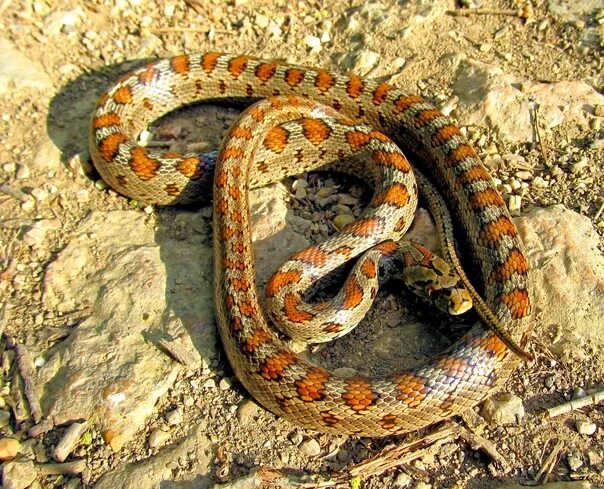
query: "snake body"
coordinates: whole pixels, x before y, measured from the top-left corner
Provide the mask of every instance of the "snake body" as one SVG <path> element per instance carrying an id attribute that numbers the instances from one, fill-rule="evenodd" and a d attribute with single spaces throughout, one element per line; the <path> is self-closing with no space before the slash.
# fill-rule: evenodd
<path id="1" fill-rule="evenodd" d="M 203 155 L 166 153 L 139 146 L 134 139 L 152 120 L 185 104 L 216 99 L 243 99 L 252 101 L 276 95 L 292 96 L 293 106 L 307 107 L 316 101 L 386 133 L 432 181 L 452 209 L 458 229 L 458 236 L 468 253 L 472 276 L 497 320 L 511 338 L 522 342 L 531 307 L 528 286 L 528 265 L 519 236 L 502 199 L 477 154 L 449 119 L 421 97 L 406 94 L 386 83 L 249 57 L 210 52 L 161 60 L 126 75 L 101 98 L 91 120 L 90 154 L 102 177 L 117 191 L 149 203 L 166 204 L 195 201 L 212 194 L 211 165 Z M 287 348 L 272 329 L 258 302 L 253 260 L 247 191 L 252 186 L 262 185 L 281 177 L 276 168 L 252 161 L 260 146 L 276 148 L 291 144 L 287 131 L 250 142 L 252 133 L 272 114 L 262 105 L 249 108 L 248 121 L 231 130 L 218 157 L 213 190 L 214 205 L 215 303 L 219 331 L 231 365 L 242 384 L 266 408 L 301 426 L 322 431 L 368 436 L 381 436 L 414 430 L 449 417 L 483 401 L 510 376 L 518 361 L 504 341 L 480 322 L 443 353 L 422 366 L 381 377 L 342 377 L 308 362 Z M 295 258 L 300 268 L 311 268 L 332 256 L 319 246 Z M 361 218 L 342 231 L 354 238 L 371 238 L 376 222 Z M 331 133 L 314 130 L 311 137 L 329 145 Z M 364 291 L 354 287 L 347 293 L 352 300 Z M 404 165 L 387 156 L 383 165 Z M 292 165 L 283 172 L 300 173 L 300 166 Z M 356 130 L 355 145 L 365 137 Z M 399 205 L 394 197 L 388 203 Z"/>

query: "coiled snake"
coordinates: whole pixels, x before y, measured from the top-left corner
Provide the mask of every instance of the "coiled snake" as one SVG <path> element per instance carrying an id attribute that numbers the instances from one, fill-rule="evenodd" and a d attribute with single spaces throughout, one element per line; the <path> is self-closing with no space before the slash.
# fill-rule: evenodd
<path id="1" fill-rule="evenodd" d="M 114 189 L 133 198 L 162 205 L 208 199 L 212 191 L 212 163 L 205 155 L 164 153 L 136 145 L 135 138 L 152 120 L 182 105 L 213 99 L 243 99 L 250 101 L 282 94 L 248 110 L 239 125 L 231 129 L 219 153 L 214 182 L 214 226 L 215 308 L 220 334 L 231 365 L 240 381 L 258 401 L 273 412 L 301 426 L 323 431 L 369 436 L 381 436 L 414 430 L 451 416 L 484 400 L 509 377 L 518 360 L 507 345 L 525 341 L 525 320 L 531 310 L 528 287 L 528 265 L 521 242 L 502 199 L 477 154 L 447 118 L 421 97 L 408 95 L 386 83 L 249 57 L 210 52 L 161 60 L 126 75 L 101 98 L 91 120 L 90 153 L 100 174 Z M 502 331 L 494 332 L 478 322 L 443 354 L 419 367 L 376 378 L 338 376 L 306 361 L 286 347 L 271 328 L 257 297 L 249 218 L 248 189 L 304 170 L 303 151 L 293 152 L 288 164 L 272 162 L 260 155 L 280 152 L 303 139 L 321 153 L 325 147 L 337 153 L 348 143 L 348 155 L 365 146 L 387 174 L 409 175 L 408 161 L 400 154 L 370 146 L 372 138 L 391 144 L 376 131 L 359 126 L 334 111 L 384 132 L 429 176 L 451 208 L 477 284 Z M 299 271 L 315 270 L 330 262 L 331 269 L 359 252 L 350 245 L 319 245 L 298 253 L 268 284 L 285 314 L 295 322 L 310 314 L 288 287 L 299 280 Z M 374 233 L 387 227 L 404 233 L 412 218 L 406 210 L 392 224 L 390 215 L 362 217 L 342 230 L 354 242 L 362 240 L 365 249 L 389 238 L 374 238 Z M 406 206 L 415 198 L 415 184 L 411 180 L 378 188 L 372 201 L 395 208 Z M 344 287 L 340 307 L 355 305 L 374 288 L 364 288 L 352 277 Z M 378 270 L 374 258 L 358 272 L 366 280 Z M 344 135 L 337 140 L 328 119 L 340 120 Z M 270 123 L 267 136 L 251 139 L 257 129 Z M 377 246 L 379 253 L 390 254 L 392 245 L 387 241 Z M 289 130 L 285 120 L 298 119 L 297 127 Z M 335 111 L 317 106 L 313 101 L 332 107 Z M 338 331 L 339 322 L 333 321 L 330 329 Z"/>

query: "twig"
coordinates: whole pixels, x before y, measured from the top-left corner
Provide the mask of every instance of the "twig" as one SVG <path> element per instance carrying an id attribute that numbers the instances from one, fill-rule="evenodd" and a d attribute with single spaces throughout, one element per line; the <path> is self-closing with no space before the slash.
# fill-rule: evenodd
<path id="1" fill-rule="evenodd" d="M 24 392 L 29 405 L 30 412 L 35 423 L 39 423 L 42 418 L 42 411 L 37 394 L 35 384 L 33 380 L 35 375 L 34 372 L 34 365 L 27 350 L 23 344 L 16 343 L 15 346 L 16 359 L 20 375 L 23 380 L 24 386 Z"/>
<path id="2" fill-rule="evenodd" d="M 54 449 L 53 454 L 54 459 L 59 462 L 63 462 L 73 450 L 79 442 L 82 435 L 86 430 L 88 426 L 87 422 L 79 423 L 77 422 L 70 425 L 61 439 Z"/>
<path id="3" fill-rule="evenodd" d="M 87 470 L 87 465 L 84 459 L 61 463 L 52 463 L 37 465 L 36 469 L 39 474 L 46 475 L 62 475 L 66 474 L 73 475 L 78 475 Z"/>
<path id="4" fill-rule="evenodd" d="M 457 425 L 446 427 L 442 427 L 420 439 L 416 440 L 397 446 L 387 448 L 373 457 L 349 468 L 347 472 L 348 476 L 347 479 L 357 477 L 364 479 L 370 476 L 379 475 L 400 465 L 422 457 L 427 454 L 429 450 L 454 440 L 460 435 L 461 427 Z"/>
<path id="5" fill-rule="evenodd" d="M 604 200 L 602 200 L 602 201 L 599 208 L 594 217 L 594 221 L 597 221 L 601 215 L 604 211 Z"/>
<path id="6" fill-rule="evenodd" d="M 450 10 L 447 12 L 449 15 L 458 16 L 485 15 L 496 15 L 518 17 L 527 20 L 533 16 L 533 11 L 531 7 L 527 5 L 521 9 L 512 10 L 500 9 L 494 9 L 482 8 L 470 9 Z"/>
<path id="7" fill-rule="evenodd" d="M 546 145 L 543 139 L 540 128 L 539 111 L 539 106 L 540 105 L 536 104 L 533 109 L 534 113 L 534 121 L 535 129 L 543 160 L 546 167 L 550 169 L 551 165 L 547 151 Z"/>
<path id="8" fill-rule="evenodd" d="M 596 404 L 604 400 L 604 390 L 600 390 L 577 399 L 575 399 L 548 409 L 547 412 L 548 417 L 551 418 L 574 411 L 575 411 L 584 407 Z"/>
<path id="9" fill-rule="evenodd" d="M 10 196 L 22 202 L 25 202 L 33 199 L 33 197 L 10 185 L 6 183 L 0 185 L 0 192 Z"/>
<path id="10" fill-rule="evenodd" d="M 535 477 L 533 482 L 539 482 L 545 474 L 545 476 L 543 479 L 545 481 L 549 476 L 553 470 L 557 462 L 558 456 L 563 444 L 562 440 L 558 440 L 556 444 L 548 456 L 544 461 L 539 471 Z"/>
<path id="11" fill-rule="evenodd" d="M 496 466 L 505 473 L 509 472 L 510 466 L 502 455 L 498 451 L 492 442 L 478 435 L 471 433 L 466 430 L 461 430 L 459 436 L 470 445 L 473 450 L 477 450 L 479 449 L 485 452 L 493 461 Z"/>
<path id="12" fill-rule="evenodd" d="M 48 432 L 54 428 L 54 421 L 50 418 L 48 418 L 31 427 L 28 432 L 29 437 L 33 438 L 39 436 Z"/>

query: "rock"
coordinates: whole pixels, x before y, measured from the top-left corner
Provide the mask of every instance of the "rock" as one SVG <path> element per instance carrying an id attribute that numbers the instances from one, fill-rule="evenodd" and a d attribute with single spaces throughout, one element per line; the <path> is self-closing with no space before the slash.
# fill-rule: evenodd
<path id="1" fill-rule="evenodd" d="M 33 169 L 43 172 L 45 172 L 58 169 L 61 165 L 61 152 L 53 142 L 47 139 L 38 150 L 31 165 Z"/>
<path id="2" fill-rule="evenodd" d="M 166 355 L 158 354 L 158 347 L 146 336 L 154 331 L 168 335 L 177 334 L 183 345 L 190 344 L 191 355 L 215 356 L 216 335 L 213 326 L 211 276 L 211 249 L 202 244 L 167 238 L 157 240 L 153 230 L 145 225 L 143 215 L 133 211 L 95 212 L 82 222 L 67 245 L 47 268 L 44 281 L 44 302 L 48 310 L 71 311 L 82 308 L 82 296 L 90 301 L 91 313 L 58 348 L 39 371 L 40 380 L 52 402 L 46 410 L 59 425 L 73 419 L 95 417 L 106 441 L 117 451 L 143 426 L 146 418 L 153 412 L 157 400 L 173 383 L 181 367 Z M 175 311 L 179 316 L 166 317 L 167 310 Z M 188 300 L 192 290 L 197 300 Z M 62 395 L 55 394 L 59 385 Z"/>
<path id="3" fill-rule="evenodd" d="M 21 445 L 19 441 L 13 438 L 4 437 L 0 439 L 0 460 L 4 461 L 11 460 L 16 457 L 19 452 Z"/>
<path id="4" fill-rule="evenodd" d="M 169 432 L 165 431 L 160 428 L 156 428 L 150 433 L 148 441 L 148 446 L 151 448 L 158 448 L 166 444 L 169 440 L 171 436 Z"/>
<path id="5" fill-rule="evenodd" d="M 413 478 L 405 472 L 400 472 L 402 473 L 398 474 L 394 482 L 395 486 L 403 488 L 408 487 L 413 483 Z"/>
<path id="6" fill-rule="evenodd" d="M 263 408 L 258 405 L 253 399 L 248 399 L 241 402 L 237 410 L 237 417 L 241 424 L 245 426 L 255 421 L 261 413 Z"/>
<path id="7" fill-rule="evenodd" d="M 525 245 L 532 270 L 533 300 L 539 311 L 539 323 L 553 335 L 561 339 L 548 346 L 567 360 L 578 357 L 604 368 L 604 273 L 604 258 L 598 249 L 599 237 L 588 218 L 567 209 L 562 204 L 545 208 L 535 208 L 514 220 Z"/>
<path id="8" fill-rule="evenodd" d="M 15 49 L 11 42 L 3 38 L 0 38 L 0 95 L 14 89 L 33 88 L 44 90 L 52 88 L 52 82 L 41 65 L 29 59 L 19 51 Z"/>
<path id="9" fill-rule="evenodd" d="M 522 399 L 510 393 L 500 393 L 485 401 L 482 406 L 481 413 L 484 418 L 490 423 L 499 426 L 513 424 L 519 424 L 524 417 L 525 413 Z"/>
<path id="10" fill-rule="evenodd" d="M 597 429 L 597 425 L 589 420 L 585 420 L 577 419 L 575 422 L 575 426 L 577 430 L 580 434 L 590 436 L 595 433 Z"/>
<path id="11" fill-rule="evenodd" d="M 533 139 L 533 107 L 538 104 L 540 123 L 549 130 L 565 122 L 573 122 L 587 128 L 595 106 L 604 103 L 604 95 L 600 94 L 587 83 L 572 81 L 564 81 L 553 83 L 541 83 L 518 79 L 514 75 L 506 74 L 500 68 L 467 59 L 460 62 L 455 81 L 452 88 L 459 101 L 456 114 L 461 125 L 485 125 L 495 130 L 500 138 L 515 142 L 524 142 Z"/>
<path id="12" fill-rule="evenodd" d="M 205 434 L 207 427 L 205 422 L 198 422 L 189 428 L 188 435 L 164 448 L 156 454 L 139 461 L 133 460 L 129 463 L 120 464 L 117 468 L 111 469 L 103 475 L 95 484 L 95 489 L 113 489 L 117 488 L 130 489 L 152 489 L 161 487 L 169 481 L 174 481 L 174 468 L 181 466 L 181 461 L 185 459 L 191 473 L 198 474 L 199 479 L 205 479 L 210 470 L 214 453 L 212 443 Z"/>
<path id="13" fill-rule="evenodd" d="M 312 457 L 318 456 L 321 452 L 321 448 L 319 443 L 313 438 L 309 438 L 301 443 L 299 446 L 300 451 L 306 455 Z"/>
<path id="14" fill-rule="evenodd" d="M 355 221 L 355 217 L 353 215 L 347 214 L 339 214 L 333 219 L 333 223 L 338 230 L 342 229 L 347 225 Z"/>
<path id="15" fill-rule="evenodd" d="M 8 411 L 0 410 L 0 428 L 7 426 L 10 422 L 11 415 Z"/>
<path id="16" fill-rule="evenodd" d="M 22 461 L 20 462 L 10 462 L 3 465 L 2 476 L 2 485 L 4 489 L 24 489 L 30 487 L 35 481 L 38 476 L 32 461 Z"/>
<path id="17" fill-rule="evenodd" d="M 572 471 L 576 471 L 577 470 L 583 466 L 583 462 L 579 454 L 574 452 L 570 454 L 569 454 L 567 458 L 567 462 L 569 466 L 569 467 Z"/>
<path id="18" fill-rule="evenodd" d="M 166 414 L 166 420 L 169 425 L 173 426 L 182 423 L 183 419 L 183 415 L 181 410 L 180 409 L 176 409 Z"/>
<path id="19" fill-rule="evenodd" d="M 53 36 L 60 34 L 62 30 L 71 30 L 65 28 L 75 28 L 85 16 L 84 10 L 79 6 L 70 10 L 58 10 L 45 17 L 43 27 L 43 32 L 47 35 Z"/>
<path id="20" fill-rule="evenodd" d="M 373 70 L 377 64 L 379 60 L 380 56 L 377 52 L 367 49 L 363 49 L 355 55 L 355 58 L 353 62 L 352 71 L 362 76 L 365 76 Z"/>

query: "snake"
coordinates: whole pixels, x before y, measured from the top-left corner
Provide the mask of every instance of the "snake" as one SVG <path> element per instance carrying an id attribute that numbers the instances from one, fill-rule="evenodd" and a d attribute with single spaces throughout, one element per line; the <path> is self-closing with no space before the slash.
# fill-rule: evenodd
<path id="1" fill-rule="evenodd" d="M 526 345 L 531 307 L 528 261 L 520 238 L 501 195 L 477 153 L 454 123 L 423 97 L 406 93 L 390 84 L 355 75 L 241 55 L 209 52 L 179 55 L 159 60 L 123 75 L 99 100 L 91 118 L 89 145 L 91 157 L 101 177 L 117 192 L 144 202 L 167 205 L 213 200 L 214 295 L 217 326 L 229 361 L 239 381 L 258 402 L 272 412 L 301 427 L 318 431 L 359 436 L 384 436 L 414 431 L 446 419 L 483 402 L 508 380 L 520 362 L 513 345 Z M 420 365 L 379 376 L 341 375 L 314 364 L 292 350 L 273 327 L 262 306 L 257 289 L 250 224 L 249 189 L 281 178 L 284 173 L 299 174 L 305 152 L 294 150 L 286 162 L 268 164 L 256 156 L 259 151 L 280 152 L 304 138 L 338 152 L 343 145 L 364 146 L 371 139 L 382 139 L 381 132 L 400 147 L 407 158 L 373 150 L 379 165 L 407 174 L 409 162 L 429 179 L 453 215 L 455 237 L 464 249 L 464 264 L 488 310 L 450 347 Z M 240 122 L 230 129 L 218 154 L 174 153 L 146 147 L 136 140 L 152 121 L 171 111 L 196 102 L 224 101 L 249 105 Z M 296 266 L 272 283 L 273 289 L 284 289 L 296 280 L 297 272 L 320 268 L 324 262 L 349 253 L 316 245 L 291 257 Z M 383 254 L 388 254 L 391 241 L 378 242 L 372 237 L 376 227 L 393 226 L 385 220 L 362 216 L 341 231 L 354 240 L 365 239 Z M 258 128 L 274 118 L 273 109 L 314 128 L 296 139 L 285 129 L 287 122 L 278 120 L 265 136 L 253 137 Z M 394 207 L 407 203 L 418 188 L 411 183 L 394 191 L 390 185 L 372 198 Z M 336 138 L 324 119 L 308 117 L 309 111 L 335 119 L 350 127 L 347 138 Z M 344 298 L 353 302 L 368 293 L 357 281 L 344 289 Z M 281 308 L 294 315 L 302 312 L 297 297 Z M 393 227 L 406 230 L 410 217 L 405 214 Z M 448 222 L 439 224 L 439 232 L 451 232 Z M 275 96 L 288 98 L 289 105 L 282 104 Z M 497 327 L 489 327 L 487 315 Z"/>

